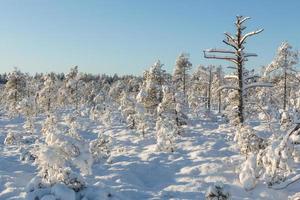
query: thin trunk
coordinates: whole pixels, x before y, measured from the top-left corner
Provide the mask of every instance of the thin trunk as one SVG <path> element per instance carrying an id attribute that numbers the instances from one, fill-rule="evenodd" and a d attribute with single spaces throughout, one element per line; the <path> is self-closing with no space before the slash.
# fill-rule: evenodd
<path id="1" fill-rule="evenodd" d="M 221 92 L 222 91 L 218 90 L 218 112 L 220 115 L 221 111 Z M 221 86 L 221 70 L 222 69 L 218 68 L 218 76 L 217 74 L 218 78 L 218 88 L 222 87 Z"/>
<path id="2" fill-rule="evenodd" d="M 184 67 L 183 81 L 183 89 L 184 99 L 184 103 L 187 103 L 185 102 L 186 100 L 186 71 L 184 70 L 186 70 Z"/>
<path id="3" fill-rule="evenodd" d="M 287 57 L 286 59 L 287 56 L 285 54 L 285 61 L 284 65 L 285 63 L 284 70 L 284 99 L 283 106 L 283 110 L 286 110 L 287 98 L 287 66 L 286 61 Z"/>
<path id="4" fill-rule="evenodd" d="M 211 107 L 211 93 L 212 79 L 212 69 L 213 68 L 209 67 L 209 77 L 208 92 L 208 96 L 207 103 L 208 107 L 207 108 L 210 113 Z"/>

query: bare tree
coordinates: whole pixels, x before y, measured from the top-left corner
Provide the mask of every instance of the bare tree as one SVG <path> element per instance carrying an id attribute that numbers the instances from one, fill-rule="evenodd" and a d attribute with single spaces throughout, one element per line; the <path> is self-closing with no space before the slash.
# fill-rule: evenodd
<path id="1" fill-rule="evenodd" d="M 237 16 L 235 24 L 237 30 L 236 35 L 232 35 L 229 33 L 225 32 L 226 39 L 222 41 L 227 45 L 234 49 L 233 50 L 213 49 L 204 50 L 204 57 L 210 59 L 218 59 L 230 61 L 236 65 L 234 68 L 237 72 L 236 78 L 238 83 L 237 86 L 227 85 L 221 87 L 220 89 L 234 89 L 238 91 L 238 118 L 240 123 L 244 122 L 244 94 L 247 89 L 255 87 L 263 86 L 256 83 L 252 85 L 247 85 L 247 87 L 244 86 L 244 62 L 248 61 L 248 57 L 253 57 L 258 55 L 252 53 L 248 53 L 244 52 L 246 40 L 250 37 L 260 33 L 264 30 L 261 29 L 244 34 L 243 35 L 243 31 L 247 28 L 243 25 L 246 20 L 250 19 L 249 17 Z M 221 55 L 209 54 L 211 53 L 217 53 Z M 263 85 L 266 86 L 268 85 Z"/>

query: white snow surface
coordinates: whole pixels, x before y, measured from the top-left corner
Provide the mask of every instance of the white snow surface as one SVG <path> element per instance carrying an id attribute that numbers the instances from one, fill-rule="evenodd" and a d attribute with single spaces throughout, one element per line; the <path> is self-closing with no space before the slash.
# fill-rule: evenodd
<path id="1" fill-rule="evenodd" d="M 287 199 L 300 191 L 300 181 L 282 190 L 274 190 L 259 181 L 253 190 L 246 191 L 240 182 L 239 171 L 244 158 L 240 156 L 237 149 L 233 148 L 233 137 L 236 130 L 228 125 L 208 120 L 193 120 L 189 126 L 185 128 L 185 132 L 176 141 L 176 151 L 169 153 L 156 151 L 156 145 L 155 132 L 149 133 L 143 139 L 136 131 L 127 129 L 125 124 L 107 128 L 103 127 L 86 117 L 80 117 L 78 122 L 85 125 L 86 129 L 79 132 L 84 139 L 91 141 L 95 139 L 100 131 L 113 138 L 114 142 L 112 146 L 111 158 L 107 161 L 102 161 L 94 163 L 91 174 L 84 176 L 87 186 L 85 190 L 81 192 L 84 200 L 113 199 L 129 200 L 154 199 L 205 199 L 205 194 L 209 187 L 213 186 L 215 182 L 222 182 L 230 192 L 232 200 L 251 199 L 263 199 L 278 200 Z M 4 145 L 4 139 L 9 132 L 17 133 L 24 131 L 23 126 L 24 121 L 22 118 L 10 119 L 5 116 L 0 116 L 0 200 L 9 200 L 24 199 L 26 194 L 26 187 L 30 181 L 37 173 L 36 166 L 28 162 L 19 161 L 20 151 L 19 153 L 20 144 Z M 66 189 L 64 185 L 55 184 L 42 199 L 47 200 L 55 199 L 55 195 L 62 199 L 81 199 L 78 196 L 75 198 L 73 190 Z M 44 118 L 36 118 L 35 123 L 38 135 Z"/>

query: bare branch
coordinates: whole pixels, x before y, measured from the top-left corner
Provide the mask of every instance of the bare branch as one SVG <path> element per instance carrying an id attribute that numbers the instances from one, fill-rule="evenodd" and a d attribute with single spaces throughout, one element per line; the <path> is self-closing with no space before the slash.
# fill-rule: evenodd
<path id="1" fill-rule="evenodd" d="M 227 38 L 228 39 L 233 40 L 231 41 L 235 42 L 235 40 L 233 36 L 231 35 L 229 34 L 231 33 L 224 32 L 224 33 Z"/>
<path id="2" fill-rule="evenodd" d="M 238 48 L 235 43 L 233 43 L 229 41 L 223 40 L 223 44 L 224 43 L 232 47 L 236 50 L 238 50 Z"/>

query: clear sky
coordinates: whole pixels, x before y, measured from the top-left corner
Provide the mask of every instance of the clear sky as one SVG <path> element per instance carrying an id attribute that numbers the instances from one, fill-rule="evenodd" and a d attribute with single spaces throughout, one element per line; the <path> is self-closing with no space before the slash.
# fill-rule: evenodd
<path id="1" fill-rule="evenodd" d="M 221 64 L 213 60 L 203 59 L 202 50 L 207 48 L 218 47 L 225 47 L 222 43 L 224 31 L 235 32 L 233 23 L 237 14 L 249 16 L 253 19 L 247 22 L 249 32 L 257 28 L 265 28 L 264 32 L 250 39 L 247 45 L 249 52 L 256 52 L 259 56 L 248 61 L 248 67 L 256 67 L 269 63 L 272 59 L 277 47 L 282 41 L 287 40 L 296 50 L 300 45 L 300 0 L 294 0 L 244 0 L 133 0 L 0 0 L 0 72 L 9 72 L 16 66 L 23 71 L 32 73 L 37 72 L 66 72 L 71 67 L 78 64 L 80 71 L 93 73 L 122 74 L 140 74 L 159 58 L 168 71 L 172 70 L 177 56 L 182 52 L 189 53 L 194 67 L 200 64 Z M 223 62 L 224 66 L 229 63 Z"/>

